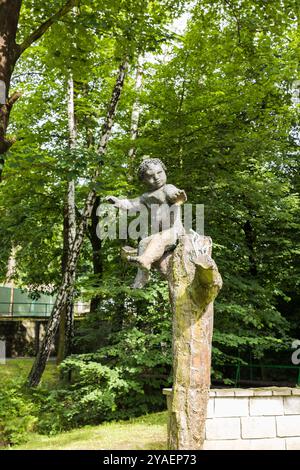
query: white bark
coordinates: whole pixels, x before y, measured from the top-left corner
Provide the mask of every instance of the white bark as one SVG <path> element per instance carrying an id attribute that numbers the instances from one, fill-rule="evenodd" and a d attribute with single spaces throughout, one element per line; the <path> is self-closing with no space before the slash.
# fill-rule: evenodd
<path id="1" fill-rule="evenodd" d="M 135 90 L 136 98 L 133 104 L 131 118 L 130 137 L 132 141 L 132 145 L 128 153 L 129 158 L 133 159 L 135 157 L 136 149 L 134 142 L 137 138 L 138 134 L 138 129 L 141 110 L 139 95 L 142 89 L 143 83 L 143 61 L 141 57 L 138 60 L 135 82 Z"/>

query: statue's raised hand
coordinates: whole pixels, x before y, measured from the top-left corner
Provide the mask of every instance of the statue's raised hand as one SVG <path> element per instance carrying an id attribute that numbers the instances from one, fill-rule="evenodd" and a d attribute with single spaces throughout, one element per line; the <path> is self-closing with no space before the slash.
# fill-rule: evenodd
<path id="1" fill-rule="evenodd" d="M 187 198 L 185 191 L 177 188 L 175 188 L 170 191 L 169 192 L 168 197 L 169 195 L 169 200 L 174 204 L 180 205 L 186 202 Z"/>

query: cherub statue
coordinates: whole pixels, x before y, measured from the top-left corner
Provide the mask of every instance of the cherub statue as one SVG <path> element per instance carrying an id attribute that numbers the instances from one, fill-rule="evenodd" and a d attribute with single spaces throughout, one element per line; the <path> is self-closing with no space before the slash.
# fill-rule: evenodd
<path id="1" fill-rule="evenodd" d="M 169 251 L 175 247 L 179 237 L 185 233 L 181 220 L 179 206 L 185 202 L 187 198 L 185 191 L 177 188 L 171 184 L 167 184 L 166 168 L 160 159 L 156 158 L 146 158 L 140 165 L 138 171 L 139 178 L 143 181 L 148 188 L 149 191 L 134 199 L 120 199 L 114 196 L 107 196 L 106 201 L 113 204 L 117 208 L 125 210 L 140 210 L 142 205 L 151 211 L 152 229 L 151 235 L 140 240 L 136 254 L 133 248 L 129 247 L 123 247 L 123 256 L 129 261 L 137 264 L 139 269 L 132 287 L 137 288 L 141 288 L 145 285 L 149 278 L 149 273 L 153 264 L 161 259 L 165 252 Z"/>

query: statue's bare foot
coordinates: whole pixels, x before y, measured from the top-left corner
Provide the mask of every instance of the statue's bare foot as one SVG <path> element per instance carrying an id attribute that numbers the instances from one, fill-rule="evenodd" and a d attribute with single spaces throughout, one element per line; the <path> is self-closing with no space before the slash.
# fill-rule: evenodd
<path id="1" fill-rule="evenodd" d="M 140 256 L 128 256 L 127 259 L 128 261 L 133 263 L 137 265 L 138 267 L 144 271 L 149 272 L 151 268 L 151 265 L 149 264 L 145 264 L 142 260 Z"/>
<path id="2" fill-rule="evenodd" d="M 136 256 L 137 254 L 137 249 L 129 246 L 125 246 L 121 248 L 121 258 L 125 260 L 125 261 L 129 261 L 129 257 L 132 256 Z"/>

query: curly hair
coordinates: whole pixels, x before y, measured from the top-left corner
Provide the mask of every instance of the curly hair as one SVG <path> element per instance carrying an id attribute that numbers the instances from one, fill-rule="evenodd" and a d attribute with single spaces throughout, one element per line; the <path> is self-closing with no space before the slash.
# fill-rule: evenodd
<path id="1" fill-rule="evenodd" d="M 143 180 L 146 172 L 150 165 L 159 165 L 164 169 L 162 170 L 166 171 L 166 167 L 165 166 L 161 160 L 157 158 L 145 158 L 139 166 L 138 171 L 138 175 L 140 180 Z"/>

